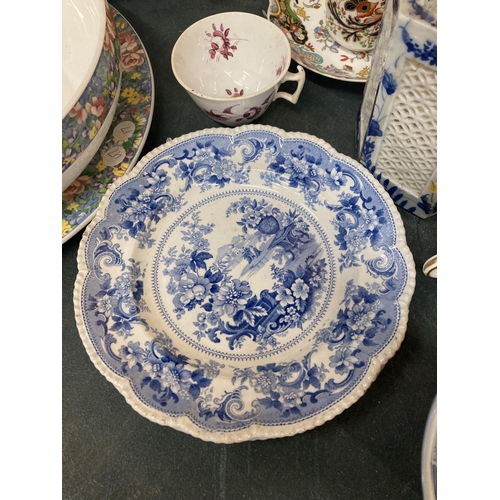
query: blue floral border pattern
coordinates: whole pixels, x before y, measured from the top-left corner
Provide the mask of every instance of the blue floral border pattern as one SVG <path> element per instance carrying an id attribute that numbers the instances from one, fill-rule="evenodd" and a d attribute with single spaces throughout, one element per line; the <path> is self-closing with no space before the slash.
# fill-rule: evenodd
<path id="1" fill-rule="evenodd" d="M 219 131 L 176 141 L 149 154 L 110 194 L 104 214 L 98 214 L 86 231 L 78 262 L 89 267 L 82 275 L 80 299 L 82 335 L 105 368 L 129 383 L 135 398 L 152 411 L 173 419 L 185 416 L 198 429 L 213 435 L 250 429 L 255 423 L 270 428 L 306 421 L 327 410 L 351 395 L 368 371 L 372 359 L 389 346 L 407 313 L 399 298 L 413 291 L 414 282 L 412 257 L 396 245 L 394 213 L 371 180 L 342 156 L 337 157 L 308 137 L 282 138 L 277 129 L 250 126 L 234 136 Z M 288 357 L 274 350 L 281 336 L 301 336 L 308 322 L 313 325 Z M 268 288 L 257 290 L 260 280 L 252 280 L 252 272 L 258 272 L 263 261 L 269 268 Z M 226 246 L 220 240 L 225 228 L 219 221 L 228 219 L 238 231 Z M 221 214 L 212 225 L 208 209 L 216 200 Z M 215 345 L 229 355 L 224 358 L 211 355 L 206 346 Z M 190 347 L 177 333 L 184 328 L 198 348 Z M 230 355 L 250 346 L 251 356 L 239 358 Z M 162 315 L 162 307 L 180 323 L 169 324 Z"/>
<path id="2" fill-rule="evenodd" d="M 360 161 L 376 178 L 385 188 L 395 203 L 410 212 L 421 217 L 425 218 L 437 213 L 437 193 L 435 189 L 435 183 L 431 182 L 426 191 L 420 198 L 416 199 L 377 170 L 377 167 L 373 160 L 374 153 L 384 133 L 384 128 L 382 124 L 390 111 L 392 98 L 398 90 L 398 65 L 401 66 L 401 61 L 409 55 L 432 67 L 437 67 L 437 43 L 433 40 L 417 40 L 410 34 L 415 22 L 402 16 L 394 29 L 395 33 L 400 33 L 401 37 L 393 36 L 396 41 L 390 51 L 378 90 L 372 114 L 365 137 L 357 137 L 358 141 L 363 139 Z M 417 14 L 424 16 L 425 12 L 418 8 Z M 417 8 L 417 3 L 412 7 Z"/>

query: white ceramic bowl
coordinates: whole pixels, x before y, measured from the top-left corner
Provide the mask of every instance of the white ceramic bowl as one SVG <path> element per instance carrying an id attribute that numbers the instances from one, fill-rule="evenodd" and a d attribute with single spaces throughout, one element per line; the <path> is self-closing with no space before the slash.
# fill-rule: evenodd
<path id="1" fill-rule="evenodd" d="M 299 66 L 298 73 L 293 74 L 287 71 L 291 60 L 291 50 L 286 37 L 280 29 L 266 19 L 252 14 L 241 12 L 226 12 L 207 17 L 193 24 L 182 33 L 173 48 L 171 60 L 174 75 L 197 105 L 209 116 L 216 121 L 228 125 L 240 125 L 248 123 L 261 116 L 276 98 L 284 98 L 295 104 L 304 85 L 305 75 L 303 68 Z M 286 80 L 293 80 L 298 82 L 297 88 L 293 94 L 278 91 L 279 86 Z"/>
<path id="2" fill-rule="evenodd" d="M 106 0 L 63 0 L 62 19 L 63 34 L 62 49 L 62 185 L 63 191 L 78 177 L 96 153 L 105 137 L 113 119 L 118 101 L 121 82 L 120 47 L 115 24 Z"/>

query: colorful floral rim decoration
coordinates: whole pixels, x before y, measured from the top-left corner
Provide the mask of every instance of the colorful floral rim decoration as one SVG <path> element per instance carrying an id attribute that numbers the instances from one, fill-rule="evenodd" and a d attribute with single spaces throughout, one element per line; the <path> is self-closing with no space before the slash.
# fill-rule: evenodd
<path id="1" fill-rule="evenodd" d="M 116 9 L 110 7 L 117 30 L 117 39 L 120 43 L 123 69 L 121 91 L 117 109 L 110 129 L 98 152 L 80 176 L 62 194 L 62 242 L 67 241 L 90 222 L 104 194 L 111 183 L 133 167 L 138 159 L 148 135 L 154 108 L 154 83 L 152 69 L 146 50 L 137 34 L 125 18 Z"/>
<path id="2" fill-rule="evenodd" d="M 405 240 L 403 223 L 390 197 L 363 167 L 319 139 L 303 133 L 287 133 L 274 127 L 249 125 L 232 129 L 216 128 L 185 135 L 151 151 L 133 170 L 110 186 L 80 243 L 74 298 L 76 319 L 81 338 L 93 363 L 140 414 L 153 421 L 213 442 L 233 442 L 289 436 L 311 429 L 335 417 L 359 399 L 400 346 L 405 334 L 409 307 L 415 284 L 415 265 Z"/>
<path id="3" fill-rule="evenodd" d="M 326 24 L 326 3 L 320 0 L 303 0 L 295 3 L 288 0 L 270 0 L 267 15 L 268 19 L 281 29 L 285 34 L 290 42 L 292 57 L 297 63 L 314 72 L 334 79 L 358 82 L 366 82 L 369 74 L 371 61 L 371 52 L 354 52 L 339 45 L 329 34 Z"/>
<path id="4" fill-rule="evenodd" d="M 74 164 L 80 156 L 97 136 L 100 129 L 108 114 L 112 109 L 116 94 L 119 90 L 120 70 L 120 46 L 110 5 L 106 1 L 106 25 L 102 52 L 93 75 L 87 87 L 73 107 L 62 121 L 62 169 L 63 173 Z"/>

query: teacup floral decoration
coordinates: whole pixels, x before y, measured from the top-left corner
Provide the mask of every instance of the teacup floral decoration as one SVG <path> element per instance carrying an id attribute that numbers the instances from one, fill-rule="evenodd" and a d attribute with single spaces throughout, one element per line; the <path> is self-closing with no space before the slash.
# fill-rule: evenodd
<path id="1" fill-rule="evenodd" d="M 284 34 L 271 23 L 261 17 L 241 12 L 227 12 L 208 17 L 199 21 L 185 30 L 178 39 L 172 51 L 172 69 L 177 80 L 206 115 L 223 124 L 233 126 L 249 123 L 263 114 L 272 102 L 278 98 L 283 98 L 295 104 L 298 99 L 305 81 L 305 72 L 300 66 L 295 74 L 287 72 L 291 59 L 291 50 Z M 292 94 L 278 90 L 280 85 L 286 81 L 297 81 L 297 90 Z"/>
<path id="2" fill-rule="evenodd" d="M 210 41 L 211 46 L 209 50 L 210 58 L 218 60 L 221 55 L 226 61 L 230 57 L 234 56 L 233 52 L 237 50 L 237 45 L 242 39 L 236 37 L 232 39 L 229 36 L 230 28 L 224 29 L 223 23 L 218 30 L 214 24 L 212 24 L 213 31 L 212 33 L 208 32 L 206 34 Z"/>

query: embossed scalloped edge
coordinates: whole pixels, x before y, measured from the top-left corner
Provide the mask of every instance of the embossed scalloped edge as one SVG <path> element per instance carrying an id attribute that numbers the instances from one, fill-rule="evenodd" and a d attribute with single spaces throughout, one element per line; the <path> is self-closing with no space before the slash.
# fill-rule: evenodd
<path id="1" fill-rule="evenodd" d="M 168 141 L 149 152 L 136 164 L 134 168 L 112 183 L 98 206 L 95 216 L 85 230 L 80 243 L 77 256 L 78 273 L 75 283 L 73 296 L 76 324 L 84 346 L 92 362 L 103 376 L 116 387 L 131 407 L 141 415 L 151 421 L 183 432 L 206 441 L 227 444 L 255 440 L 288 437 L 310 430 L 331 420 L 358 401 L 372 384 L 387 362 L 395 355 L 405 337 L 409 313 L 409 306 L 415 289 L 416 275 L 414 260 L 406 241 L 406 234 L 402 219 L 393 201 L 379 182 L 358 162 L 349 157 L 338 152 L 329 144 L 316 136 L 300 132 L 288 132 L 272 126 L 251 124 L 233 128 L 210 128 L 183 135 Z M 371 183 L 386 203 L 393 217 L 396 234 L 395 245 L 401 253 L 407 266 L 408 278 L 407 285 L 398 300 L 400 311 L 400 319 L 398 328 L 389 344 L 378 354 L 371 359 L 369 368 L 359 383 L 348 396 L 322 412 L 299 422 L 275 426 L 267 426 L 256 423 L 247 428 L 233 431 L 208 431 L 200 428 L 186 415 L 173 417 L 149 407 L 139 399 L 128 381 L 108 368 L 95 351 L 86 331 L 81 306 L 81 296 L 84 280 L 89 270 L 85 257 L 85 249 L 88 238 L 94 227 L 105 217 L 109 199 L 114 191 L 123 183 L 135 177 L 150 160 L 165 150 L 179 143 L 205 135 L 212 134 L 236 136 L 248 131 L 260 131 L 273 133 L 284 139 L 290 138 L 307 140 L 315 143 L 332 155 L 344 160 L 359 170 L 359 174 Z"/>

